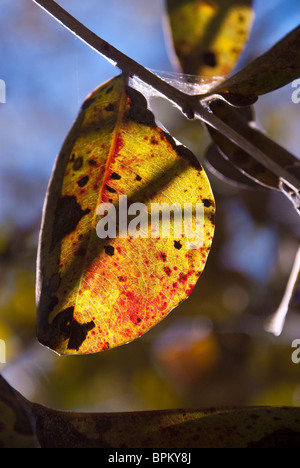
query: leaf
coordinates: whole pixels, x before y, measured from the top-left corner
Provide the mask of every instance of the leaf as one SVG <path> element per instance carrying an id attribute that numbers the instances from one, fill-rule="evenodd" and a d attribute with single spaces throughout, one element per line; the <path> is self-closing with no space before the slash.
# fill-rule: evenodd
<path id="1" fill-rule="evenodd" d="M 258 96 L 266 94 L 276 90 L 288 84 L 296 79 L 300 77 L 300 26 L 299 26 L 286 36 L 272 48 L 252 62 L 240 71 L 215 88 L 211 93 L 228 93 L 246 96 L 247 95 L 254 95 Z"/>
<path id="2" fill-rule="evenodd" d="M 39 442 L 42 448 L 178 448 L 188 449 L 193 448 L 290 448 L 300 447 L 299 408 L 246 408 L 231 410 L 202 411 L 192 410 L 172 410 L 145 412 L 94 414 L 85 414 L 67 413 L 51 410 L 35 405 L 33 409 L 34 418 L 39 421 L 36 431 Z"/>
<path id="3" fill-rule="evenodd" d="M 253 21 L 252 0 L 167 0 L 167 8 L 174 47 L 182 69 L 184 73 L 202 76 L 227 76 L 234 68 L 247 42 Z"/>
<path id="4" fill-rule="evenodd" d="M 268 156 L 284 168 L 292 166 L 297 162 L 296 158 L 286 150 L 255 128 L 249 125 L 243 109 L 235 109 L 222 100 L 214 100 L 209 105 L 214 114 L 241 134 L 248 140 L 252 142 Z M 256 161 L 232 142 L 214 129 L 208 128 L 208 129 L 213 140 L 225 158 L 229 159 L 240 171 L 258 183 L 271 189 L 280 190 L 280 180 L 275 174 Z"/>
<path id="5" fill-rule="evenodd" d="M 295 448 L 300 446 L 300 433 L 299 426 L 300 408 L 273 408 L 263 407 L 211 410 L 171 410 L 123 413 L 84 413 L 66 412 L 52 409 L 30 402 L 17 392 L 0 376 L 0 435 L 1 447 L 8 448 L 157 448 Z"/>
<path id="6" fill-rule="evenodd" d="M 205 159 L 205 167 L 213 174 L 221 180 L 237 187 L 241 188 L 252 189 L 256 189 L 260 187 L 257 184 L 257 183 L 240 171 L 236 166 L 232 164 L 230 160 L 225 157 L 215 144 L 209 146 L 206 152 Z"/>
<path id="7" fill-rule="evenodd" d="M 0 375 L 0 448 L 33 448 L 37 447 L 37 443 L 33 433 L 32 427 L 22 403 L 23 403 L 23 399 Z"/>
<path id="8" fill-rule="evenodd" d="M 189 296 L 203 270 L 211 246 L 214 230 L 214 200 L 207 177 L 193 154 L 183 146 L 178 146 L 169 135 L 156 126 L 153 115 L 147 108 L 146 100 L 139 92 L 127 86 L 123 77 L 117 77 L 94 91 L 85 102 L 57 160 L 45 203 L 39 252 L 37 289 L 38 319 L 37 335 L 41 343 L 61 354 L 81 354 L 98 352 L 130 342 L 144 334 L 163 319 L 172 309 Z M 178 202 L 183 209 L 185 204 L 204 204 L 205 219 L 200 221 L 198 232 L 202 232 L 204 222 L 204 241 L 192 244 L 185 233 L 182 238 L 176 236 L 183 223 L 179 219 L 167 238 L 154 238 L 153 225 L 144 228 L 145 239 L 127 234 L 127 225 L 118 219 L 128 212 L 123 202 L 125 196 L 129 207 L 138 202 L 146 206 L 149 215 L 155 204 L 167 203 L 167 208 Z M 101 203 L 108 203 L 113 214 L 115 210 L 117 226 L 116 234 L 104 239 L 98 237 L 99 224 L 104 223 L 105 217 L 97 214 Z M 199 220 L 193 211 L 193 229 Z"/>

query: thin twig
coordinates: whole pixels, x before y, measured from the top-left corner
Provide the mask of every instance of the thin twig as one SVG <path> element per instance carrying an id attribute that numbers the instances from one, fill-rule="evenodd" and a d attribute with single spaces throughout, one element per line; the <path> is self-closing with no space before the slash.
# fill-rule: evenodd
<path id="1" fill-rule="evenodd" d="M 277 336 L 279 336 L 282 332 L 286 319 L 289 310 L 290 304 L 292 300 L 295 287 L 298 280 L 300 268 L 300 246 L 296 254 L 294 263 L 284 295 L 280 305 L 274 315 L 268 319 L 265 325 L 265 330 Z"/>
<path id="2" fill-rule="evenodd" d="M 197 117 L 211 127 L 217 130 L 230 140 L 271 171 L 294 191 L 297 192 L 300 190 L 300 181 L 271 159 L 262 151 L 249 141 L 213 114 L 206 105 L 200 102 L 198 97 L 189 95 L 172 86 L 129 57 L 127 56 L 92 32 L 56 3 L 52 0 L 33 0 L 36 4 L 40 6 L 55 19 L 68 29 L 89 46 L 99 53 L 129 76 L 136 76 L 145 83 L 154 88 L 164 96 L 170 100 L 180 108 L 185 115 Z"/>

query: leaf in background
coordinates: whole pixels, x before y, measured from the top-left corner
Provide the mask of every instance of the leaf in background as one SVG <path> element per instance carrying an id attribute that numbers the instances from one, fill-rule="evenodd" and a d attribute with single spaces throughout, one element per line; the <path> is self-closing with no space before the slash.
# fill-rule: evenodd
<path id="1" fill-rule="evenodd" d="M 61 354 L 80 354 L 97 352 L 127 343 L 141 336 L 164 318 L 172 309 L 189 296 L 203 270 L 211 246 L 214 230 L 214 200 L 206 174 L 192 153 L 183 146 L 178 146 L 171 137 L 156 126 L 153 114 L 148 110 L 145 98 L 137 91 L 127 86 L 123 77 L 117 77 L 94 91 L 85 102 L 57 160 L 47 195 L 40 243 L 37 293 L 38 303 L 38 337 L 41 343 Z M 144 227 L 144 232 L 148 238 L 132 238 L 117 220 L 127 211 L 119 196 L 127 196 L 128 207 L 137 202 L 145 204 L 149 213 L 153 203 L 171 205 L 178 202 L 183 209 L 184 203 L 199 203 L 205 206 L 204 241 L 196 246 L 189 243 L 186 237 L 176 238 L 176 226 L 172 227 L 169 238 L 150 238 L 151 232 Z M 117 228 L 116 238 L 99 239 L 96 231 L 99 221 L 105 219 L 96 215 L 100 203 L 107 203 L 116 210 Z M 198 220 L 193 212 L 193 229 Z"/>
<path id="2" fill-rule="evenodd" d="M 32 427 L 25 410 L 22 404 L 24 399 L 0 376 L 0 448 L 33 448 L 37 447 L 37 443 L 33 433 Z"/>
<path id="3" fill-rule="evenodd" d="M 183 73 L 203 76 L 227 76 L 234 68 L 248 40 L 253 20 L 252 0 L 167 0 L 167 7 L 172 38 L 174 46 Z"/>
<path id="4" fill-rule="evenodd" d="M 2 448 L 147 448 L 295 448 L 300 446 L 300 431 L 299 426 L 300 408 L 275 408 L 261 407 L 213 410 L 172 410 L 141 412 L 107 413 L 78 413 L 55 410 L 30 402 L 17 392 L 0 376 L 0 440 Z"/>
<path id="5" fill-rule="evenodd" d="M 286 150 L 270 139 L 260 131 L 249 125 L 249 120 L 245 114 L 246 109 L 235 109 L 222 100 L 214 100 L 209 105 L 212 111 L 223 121 L 229 125 L 248 140 L 255 143 L 259 149 L 284 168 L 294 165 L 297 161 L 295 157 Z M 256 182 L 271 189 L 280 190 L 280 182 L 278 177 L 251 157 L 232 142 L 214 129 L 208 128 L 208 129 L 213 140 L 225 158 L 229 159 L 239 170 Z"/>
<path id="6" fill-rule="evenodd" d="M 213 174 L 221 180 L 237 187 L 249 189 L 258 189 L 259 185 L 250 178 L 240 171 L 229 159 L 225 158 L 223 154 L 215 144 L 211 144 L 207 150 L 205 156 L 205 167 Z"/>
<path id="7" fill-rule="evenodd" d="M 35 429 L 38 440 L 42 448 L 186 448 L 287 448 L 300 446 L 300 433 L 299 426 L 300 408 L 252 408 L 229 410 L 210 411 L 184 410 L 174 410 L 143 412 L 95 414 L 68 413 L 48 409 L 38 405 L 33 405 L 32 414 L 33 423 L 37 422 Z"/>
<path id="8" fill-rule="evenodd" d="M 288 84 L 296 79 L 300 77 L 300 26 L 299 26 L 281 40 L 275 46 L 237 73 L 219 85 L 212 91 L 220 94 L 224 94 L 228 93 L 245 96 L 250 95 L 254 95 L 259 96 L 276 90 Z"/>

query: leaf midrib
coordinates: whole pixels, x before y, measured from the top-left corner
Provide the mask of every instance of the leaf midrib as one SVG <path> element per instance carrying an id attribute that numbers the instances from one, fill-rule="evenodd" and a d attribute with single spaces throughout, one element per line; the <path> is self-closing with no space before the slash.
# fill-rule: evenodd
<path id="1" fill-rule="evenodd" d="M 91 224 L 91 227 L 89 235 L 89 240 L 87 246 L 85 255 L 82 264 L 82 271 L 80 277 L 74 308 L 73 316 L 73 320 L 70 329 L 70 334 L 68 338 L 67 349 L 72 335 L 72 331 L 74 318 L 79 297 L 79 293 L 82 288 L 83 279 L 86 268 L 88 254 L 91 241 L 92 237 L 92 232 L 96 225 L 97 208 L 102 200 L 107 180 L 108 180 L 112 161 L 115 155 L 115 152 L 120 134 L 120 132 L 124 118 L 126 109 L 126 102 L 127 98 L 125 77 L 122 76 L 121 78 L 123 82 L 119 100 L 119 107 L 117 113 L 117 118 L 113 132 L 113 136 L 106 163 L 105 170 L 102 181 L 98 199 Z"/>

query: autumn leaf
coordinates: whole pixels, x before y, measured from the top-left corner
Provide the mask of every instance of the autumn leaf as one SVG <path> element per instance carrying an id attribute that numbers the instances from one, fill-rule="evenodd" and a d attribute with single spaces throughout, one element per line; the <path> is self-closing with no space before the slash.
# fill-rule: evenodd
<path id="1" fill-rule="evenodd" d="M 57 160 L 46 198 L 39 249 L 37 292 L 38 314 L 37 334 L 41 343 L 61 354 L 78 354 L 98 352 L 127 343 L 141 336 L 164 318 L 175 307 L 190 295 L 204 268 L 213 238 L 215 204 L 207 177 L 197 160 L 187 148 L 177 145 L 171 136 L 156 126 L 153 114 L 148 110 L 145 98 L 137 91 L 127 86 L 126 80 L 120 76 L 103 85 L 91 94 L 85 102 Z M 194 241 L 183 228 L 187 219 L 175 216 L 169 232 L 159 232 L 159 226 L 153 224 L 153 210 L 164 207 L 168 211 L 174 206 L 185 214 L 184 207 L 191 207 L 190 226 L 197 235 Z M 132 216 L 146 208 L 146 217 L 138 220 Z M 109 227 L 115 232 L 107 237 L 102 232 Z M 204 217 L 198 217 L 198 206 L 204 209 Z M 128 210 L 128 223 L 123 219 Z M 139 233 L 132 229 L 139 224 Z M 197 236 L 203 232 L 203 239 Z"/>
<path id="2" fill-rule="evenodd" d="M 216 87 L 212 92 L 219 93 L 240 95 L 244 96 L 251 95 L 258 96 L 266 94 L 276 90 L 288 84 L 296 79 L 300 77 L 300 26 L 299 26 L 291 32 L 264 54 L 253 61 L 240 71 Z"/>
<path id="3" fill-rule="evenodd" d="M 211 1 L 203 0 L 167 0 L 167 8 L 171 33 L 176 54 L 181 68 L 184 73 L 202 76 L 227 76 L 234 68 L 248 40 L 253 20 L 252 0 L 215 0 Z"/>

